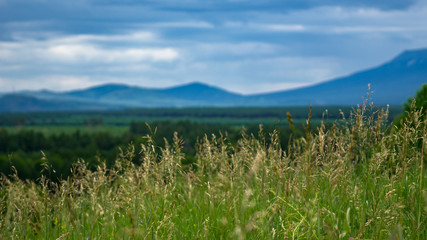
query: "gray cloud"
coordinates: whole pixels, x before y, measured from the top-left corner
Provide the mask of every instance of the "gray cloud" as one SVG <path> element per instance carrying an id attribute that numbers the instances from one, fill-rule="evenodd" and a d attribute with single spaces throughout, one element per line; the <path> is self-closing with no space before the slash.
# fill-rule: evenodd
<path id="1" fill-rule="evenodd" d="M 124 0 L 114 0 L 104 1 L 91 1 L 97 4 L 108 5 L 121 5 L 125 4 L 130 5 L 150 5 L 159 8 L 167 9 L 208 10 L 225 10 L 232 11 L 260 9 L 276 10 L 279 11 L 301 9 L 306 9 L 324 6 L 335 6 L 358 7 L 366 7 L 377 8 L 386 10 L 395 9 L 404 9 L 413 5 L 417 0 L 378 0 L 374 1 L 370 0 L 360 0 L 356 1 L 352 0 L 324 0 L 320 1 L 316 0 L 261 0 L 257 1 L 239 0 L 206 0 L 202 1 L 196 0 L 184 0 L 180 1 L 170 0 L 156 0 L 146 1 Z"/>
<path id="2" fill-rule="evenodd" d="M 107 1 L 81 0 L 71 1 L 37 0 L 3 0 L 0 5 L 0 88 L 7 89 L 41 88 L 66 89 L 108 82 L 119 82 L 143 86 L 162 87 L 194 81 L 200 81 L 219 86 L 238 92 L 245 93 L 275 90 L 311 84 L 382 63 L 405 49 L 427 47 L 427 5 L 422 1 L 330 1 L 299 0 L 287 1 L 235 1 L 217 0 L 200 1 L 190 0 L 176 1 L 168 0 L 136 1 L 128 0 Z"/>

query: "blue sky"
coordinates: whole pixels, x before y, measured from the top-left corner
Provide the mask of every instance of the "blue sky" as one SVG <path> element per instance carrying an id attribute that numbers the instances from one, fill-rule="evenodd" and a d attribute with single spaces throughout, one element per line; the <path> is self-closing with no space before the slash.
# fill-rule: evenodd
<path id="1" fill-rule="evenodd" d="M 379 65 L 389 60 L 405 49 L 427 48 L 427 0 L 321 0 L 205 0 L 201 1 L 189 0 L 138 0 L 0 0 L 0 92 L 48 89 L 59 91 L 82 88 L 110 82 L 149 87 L 167 87 L 196 81 L 221 87 L 231 91 L 246 94 L 281 90 L 309 85 Z"/>

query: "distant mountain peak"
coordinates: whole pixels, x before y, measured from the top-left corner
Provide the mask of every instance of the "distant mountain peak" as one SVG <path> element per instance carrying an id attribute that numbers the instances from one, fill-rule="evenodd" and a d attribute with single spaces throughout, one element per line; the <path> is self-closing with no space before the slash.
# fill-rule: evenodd
<path id="1" fill-rule="evenodd" d="M 165 89 L 171 89 L 188 88 L 217 88 L 201 82 L 195 81 L 196 82 L 191 82 L 184 84 L 171 87 Z"/>
<path id="2" fill-rule="evenodd" d="M 81 97 L 99 98 L 101 97 L 108 94 L 127 90 L 133 87 L 124 84 L 110 83 L 107 84 L 99 85 L 96 86 L 83 89 L 65 92 L 63 93 L 70 96 Z"/>
<path id="3" fill-rule="evenodd" d="M 192 85 L 196 86 L 199 85 L 206 86 L 210 86 L 208 84 L 198 81 L 192 81 L 194 82 L 190 82 L 186 84 L 183 85 L 186 85 L 191 86 Z"/>
<path id="4" fill-rule="evenodd" d="M 375 104 L 386 105 L 386 104 L 397 105 L 401 104 L 415 93 L 427 79 L 427 49 L 414 50 L 405 51 L 390 61 L 377 67 L 357 72 L 347 76 L 327 81 L 310 86 L 297 89 L 281 91 L 253 96 L 255 100 L 262 101 L 264 105 L 273 103 L 276 105 L 306 105 L 310 103 L 314 105 L 332 105 L 336 104 L 347 105 L 355 105 L 360 103 L 366 94 L 368 83 L 375 94 L 369 97 Z"/>
<path id="5" fill-rule="evenodd" d="M 194 94 L 204 94 L 210 92 L 210 93 L 217 92 L 221 92 L 229 94 L 237 95 L 241 95 L 240 94 L 234 93 L 220 87 L 215 86 L 200 82 L 196 81 L 192 82 L 181 85 L 176 86 L 164 89 L 166 91 L 170 91 L 177 92 L 175 91 L 184 92 L 189 92 L 193 91 Z"/>
<path id="6" fill-rule="evenodd" d="M 392 62 L 404 62 L 411 63 L 408 65 L 411 65 L 416 62 L 419 61 L 423 61 L 427 60 L 427 48 L 423 48 L 425 49 L 409 50 L 407 50 L 398 55 L 397 57 L 392 60 Z"/>
<path id="7" fill-rule="evenodd" d="M 130 86 L 125 84 L 115 83 L 105 83 L 107 84 L 98 85 L 93 87 L 89 87 L 82 90 L 86 90 L 93 89 L 91 90 L 97 89 L 101 89 L 106 91 L 109 90 L 125 89 L 130 88 Z"/>

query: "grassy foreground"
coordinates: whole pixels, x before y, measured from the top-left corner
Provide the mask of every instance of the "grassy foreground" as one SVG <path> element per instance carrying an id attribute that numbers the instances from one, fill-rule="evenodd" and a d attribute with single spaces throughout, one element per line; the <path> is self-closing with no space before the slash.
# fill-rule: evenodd
<path id="1" fill-rule="evenodd" d="M 356 110 L 351 118 L 326 130 L 323 124 L 315 133 L 307 132 L 305 138 L 291 140 L 288 149 L 281 149 L 276 132 L 267 134 L 260 131 L 259 136 L 244 136 L 237 145 L 230 144 L 225 137 L 207 136 L 199 143 L 197 156 L 198 162 L 194 167 L 183 167 L 180 162 L 184 157 L 181 151 L 182 142 L 177 135 L 174 142 L 164 148 L 157 147 L 150 139 L 137 150 L 130 147 L 118 157 L 114 167 L 108 170 L 103 164 L 94 171 L 88 169 L 83 161 L 74 166 L 72 176 L 57 183 L 48 181 L 44 176 L 37 182 L 23 181 L 13 176 L 0 178 L 0 239 L 274 239 L 427 239 L 427 198 L 425 169 L 427 141 L 426 118 L 421 111 L 412 111 L 400 128 L 385 125 L 387 110 L 372 113 L 364 106 Z M 140 156 L 142 164 L 136 165 L 131 160 L 136 155 Z M 52 170 L 46 165 L 45 174 Z"/>

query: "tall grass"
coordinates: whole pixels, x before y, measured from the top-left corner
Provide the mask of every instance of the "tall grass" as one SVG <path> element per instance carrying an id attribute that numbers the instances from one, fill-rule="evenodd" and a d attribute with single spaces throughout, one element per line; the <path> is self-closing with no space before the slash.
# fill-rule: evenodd
<path id="1" fill-rule="evenodd" d="M 226 134 L 222 136 L 205 136 L 198 145 L 197 162 L 194 166 L 182 166 L 183 154 L 181 150 L 182 142 L 178 136 L 164 148 L 157 147 L 149 136 L 140 149 L 129 148 L 123 151 L 117 159 L 114 167 L 109 169 L 102 163 L 93 171 L 88 169 L 84 161 L 77 162 L 72 169 L 73 176 L 55 183 L 42 176 L 37 182 L 23 181 L 14 176 L 2 177 L 0 191 L 0 239 L 348 239 L 427 239 L 427 198 L 425 169 L 427 137 L 425 112 L 421 110 L 412 110 L 399 128 L 386 125 L 387 109 L 379 110 L 363 105 L 356 109 L 350 119 L 345 119 L 328 129 L 322 124 L 313 134 L 307 125 L 306 137 L 291 140 L 287 149 L 281 149 L 277 132 L 265 133 L 261 128 L 258 136 L 242 134 L 242 138 L 236 145 L 229 142 Z M 136 166 L 131 160 L 137 155 L 141 157 L 142 164 Z M 45 176 L 49 176 L 50 168 L 46 165 Z"/>

